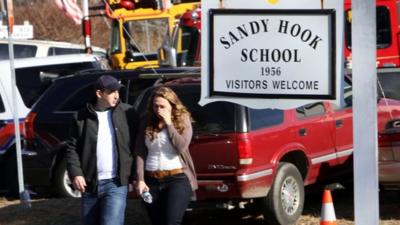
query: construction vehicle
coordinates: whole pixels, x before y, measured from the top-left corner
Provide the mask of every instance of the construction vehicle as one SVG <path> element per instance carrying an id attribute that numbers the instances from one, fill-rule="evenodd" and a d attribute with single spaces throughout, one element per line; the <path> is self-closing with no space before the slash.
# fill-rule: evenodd
<path id="1" fill-rule="evenodd" d="M 199 60 L 193 59 L 199 57 L 201 16 L 199 0 L 164 1 L 158 0 L 109 0 L 105 7 L 108 17 L 113 20 L 113 27 L 110 54 L 113 69 L 131 69 L 139 67 L 158 67 L 160 62 L 157 59 L 157 51 L 162 45 L 167 40 L 171 41 L 170 45 L 175 48 L 177 55 L 177 65 L 181 66 L 198 64 Z M 400 62 L 399 18 L 400 0 L 376 0 L 377 26 L 377 67 L 400 67 Z M 352 68 L 351 37 L 351 27 L 352 19 L 351 0 L 344 0 L 345 16 L 345 46 L 344 50 L 345 64 L 346 68 Z"/>
<path id="2" fill-rule="evenodd" d="M 198 48 L 200 36 L 200 0 L 165 1 L 153 0 L 107 0 L 105 6 L 105 11 L 108 18 L 112 19 L 112 29 L 110 55 L 111 64 L 113 69 L 132 69 L 140 67 L 159 67 L 158 51 L 164 43 L 170 41 L 169 46 L 173 46 L 176 51 L 177 61 L 181 63 L 177 66 L 193 65 L 194 52 L 193 47 Z M 195 36 L 196 40 L 191 40 L 191 36 Z"/>

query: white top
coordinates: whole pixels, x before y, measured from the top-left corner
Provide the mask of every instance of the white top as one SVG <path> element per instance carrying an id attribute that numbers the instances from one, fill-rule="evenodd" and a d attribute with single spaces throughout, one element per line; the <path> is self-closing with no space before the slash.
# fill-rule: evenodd
<path id="1" fill-rule="evenodd" d="M 156 136 L 152 142 L 146 135 L 145 142 L 146 146 L 148 149 L 148 153 L 146 161 L 145 169 L 146 171 L 169 170 L 182 168 L 182 164 L 180 160 L 179 156 L 177 152 L 173 146 L 169 138 L 167 129 L 163 129 L 163 130 L 156 134 Z"/>
<path id="2" fill-rule="evenodd" d="M 97 157 L 97 164 L 98 180 L 110 179 L 116 177 L 116 166 L 117 168 L 116 159 L 115 137 L 112 120 L 112 114 L 110 109 L 106 111 L 96 111 L 98 119 L 98 126 L 97 145 L 96 149 Z"/>

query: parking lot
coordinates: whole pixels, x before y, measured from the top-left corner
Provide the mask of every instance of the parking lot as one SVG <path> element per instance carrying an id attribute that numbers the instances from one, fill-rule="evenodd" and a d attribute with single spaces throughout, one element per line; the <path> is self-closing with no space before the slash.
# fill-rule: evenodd
<path id="1" fill-rule="evenodd" d="M 22 210 L 18 200 L 8 200 L 4 197 L 0 197 L 0 225 L 79 225 L 79 199 L 66 199 L 44 198 L 33 199 L 32 208 L 28 209 Z M 229 211 L 221 210 L 196 210 L 188 212 L 183 224 L 188 225 L 218 225 L 222 224 L 239 225 L 259 225 L 264 224 L 264 217 L 257 215 L 253 215 L 242 210 L 233 210 Z M 381 193 L 380 198 L 380 209 L 381 225 L 396 225 L 400 224 L 400 214 L 398 213 L 400 209 L 400 192 L 396 191 L 386 191 Z M 335 212 L 338 224 L 345 225 L 354 224 L 353 207 L 352 195 L 349 191 L 342 190 L 333 192 Z M 320 211 L 321 207 L 321 193 L 311 193 L 306 199 L 304 212 L 297 224 L 298 225 L 308 225 L 319 224 Z M 131 199 L 128 202 L 126 218 L 126 224 L 131 225 L 135 224 L 142 225 L 150 225 L 145 212 L 142 207 L 139 200 Z"/>

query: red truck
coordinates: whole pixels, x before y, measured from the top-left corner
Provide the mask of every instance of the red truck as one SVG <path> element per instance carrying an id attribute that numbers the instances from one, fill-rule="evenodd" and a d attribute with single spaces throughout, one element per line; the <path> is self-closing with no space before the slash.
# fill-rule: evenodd
<path id="1" fill-rule="evenodd" d="M 329 102 L 320 102 L 309 104 L 289 110 L 269 109 L 253 109 L 235 104 L 224 102 L 217 102 L 208 104 L 202 107 L 197 104 L 200 96 L 200 80 L 191 80 L 185 79 L 172 81 L 165 84 L 174 89 L 192 114 L 195 122 L 193 123 L 194 133 L 190 149 L 196 169 L 199 184 L 199 188 L 196 192 L 197 202 L 208 201 L 218 201 L 229 207 L 237 207 L 251 202 L 261 204 L 261 209 L 268 224 L 294 224 L 302 212 L 304 200 L 304 186 L 316 183 L 322 184 L 326 181 L 339 180 L 345 174 L 351 175 L 352 169 L 353 138 L 352 115 L 352 89 L 348 83 L 345 88 L 345 106 L 341 107 L 336 106 Z M 378 103 L 379 131 L 384 130 L 387 121 L 400 116 L 400 101 L 379 99 Z M 147 101 L 146 97 L 137 105 L 139 112 L 145 113 L 144 107 Z M 144 97 L 150 92 L 143 92 Z"/>
<path id="2" fill-rule="evenodd" d="M 376 4 L 377 44 L 377 67 L 400 67 L 400 49 L 399 30 L 400 22 L 399 18 L 400 14 L 399 10 L 400 2 L 399 0 L 376 0 Z M 345 53 L 346 67 L 351 68 L 352 55 L 351 52 L 351 25 L 352 21 L 351 0 L 345 0 L 345 49 Z"/>

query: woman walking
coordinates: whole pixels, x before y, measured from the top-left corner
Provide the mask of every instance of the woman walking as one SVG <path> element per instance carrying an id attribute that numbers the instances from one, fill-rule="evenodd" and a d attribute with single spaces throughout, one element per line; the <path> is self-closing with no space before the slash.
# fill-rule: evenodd
<path id="1" fill-rule="evenodd" d="M 192 193 L 197 187 L 197 182 L 192 159 L 189 152 L 189 145 L 191 141 L 192 135 L 191 117 L 185 106 L 181 102 L 174 91 L 167 87 L 161 87 L 154 90 L 150 98 L 147 109 L 147 119 L 138 136 L 136 148 L 137 191 L 141 195 L 145 192 L 149 191 L 153 198 L 151 203 L 145 203 L 150 218 L 153 225 L 180 225 L 189 202 Z"/>

